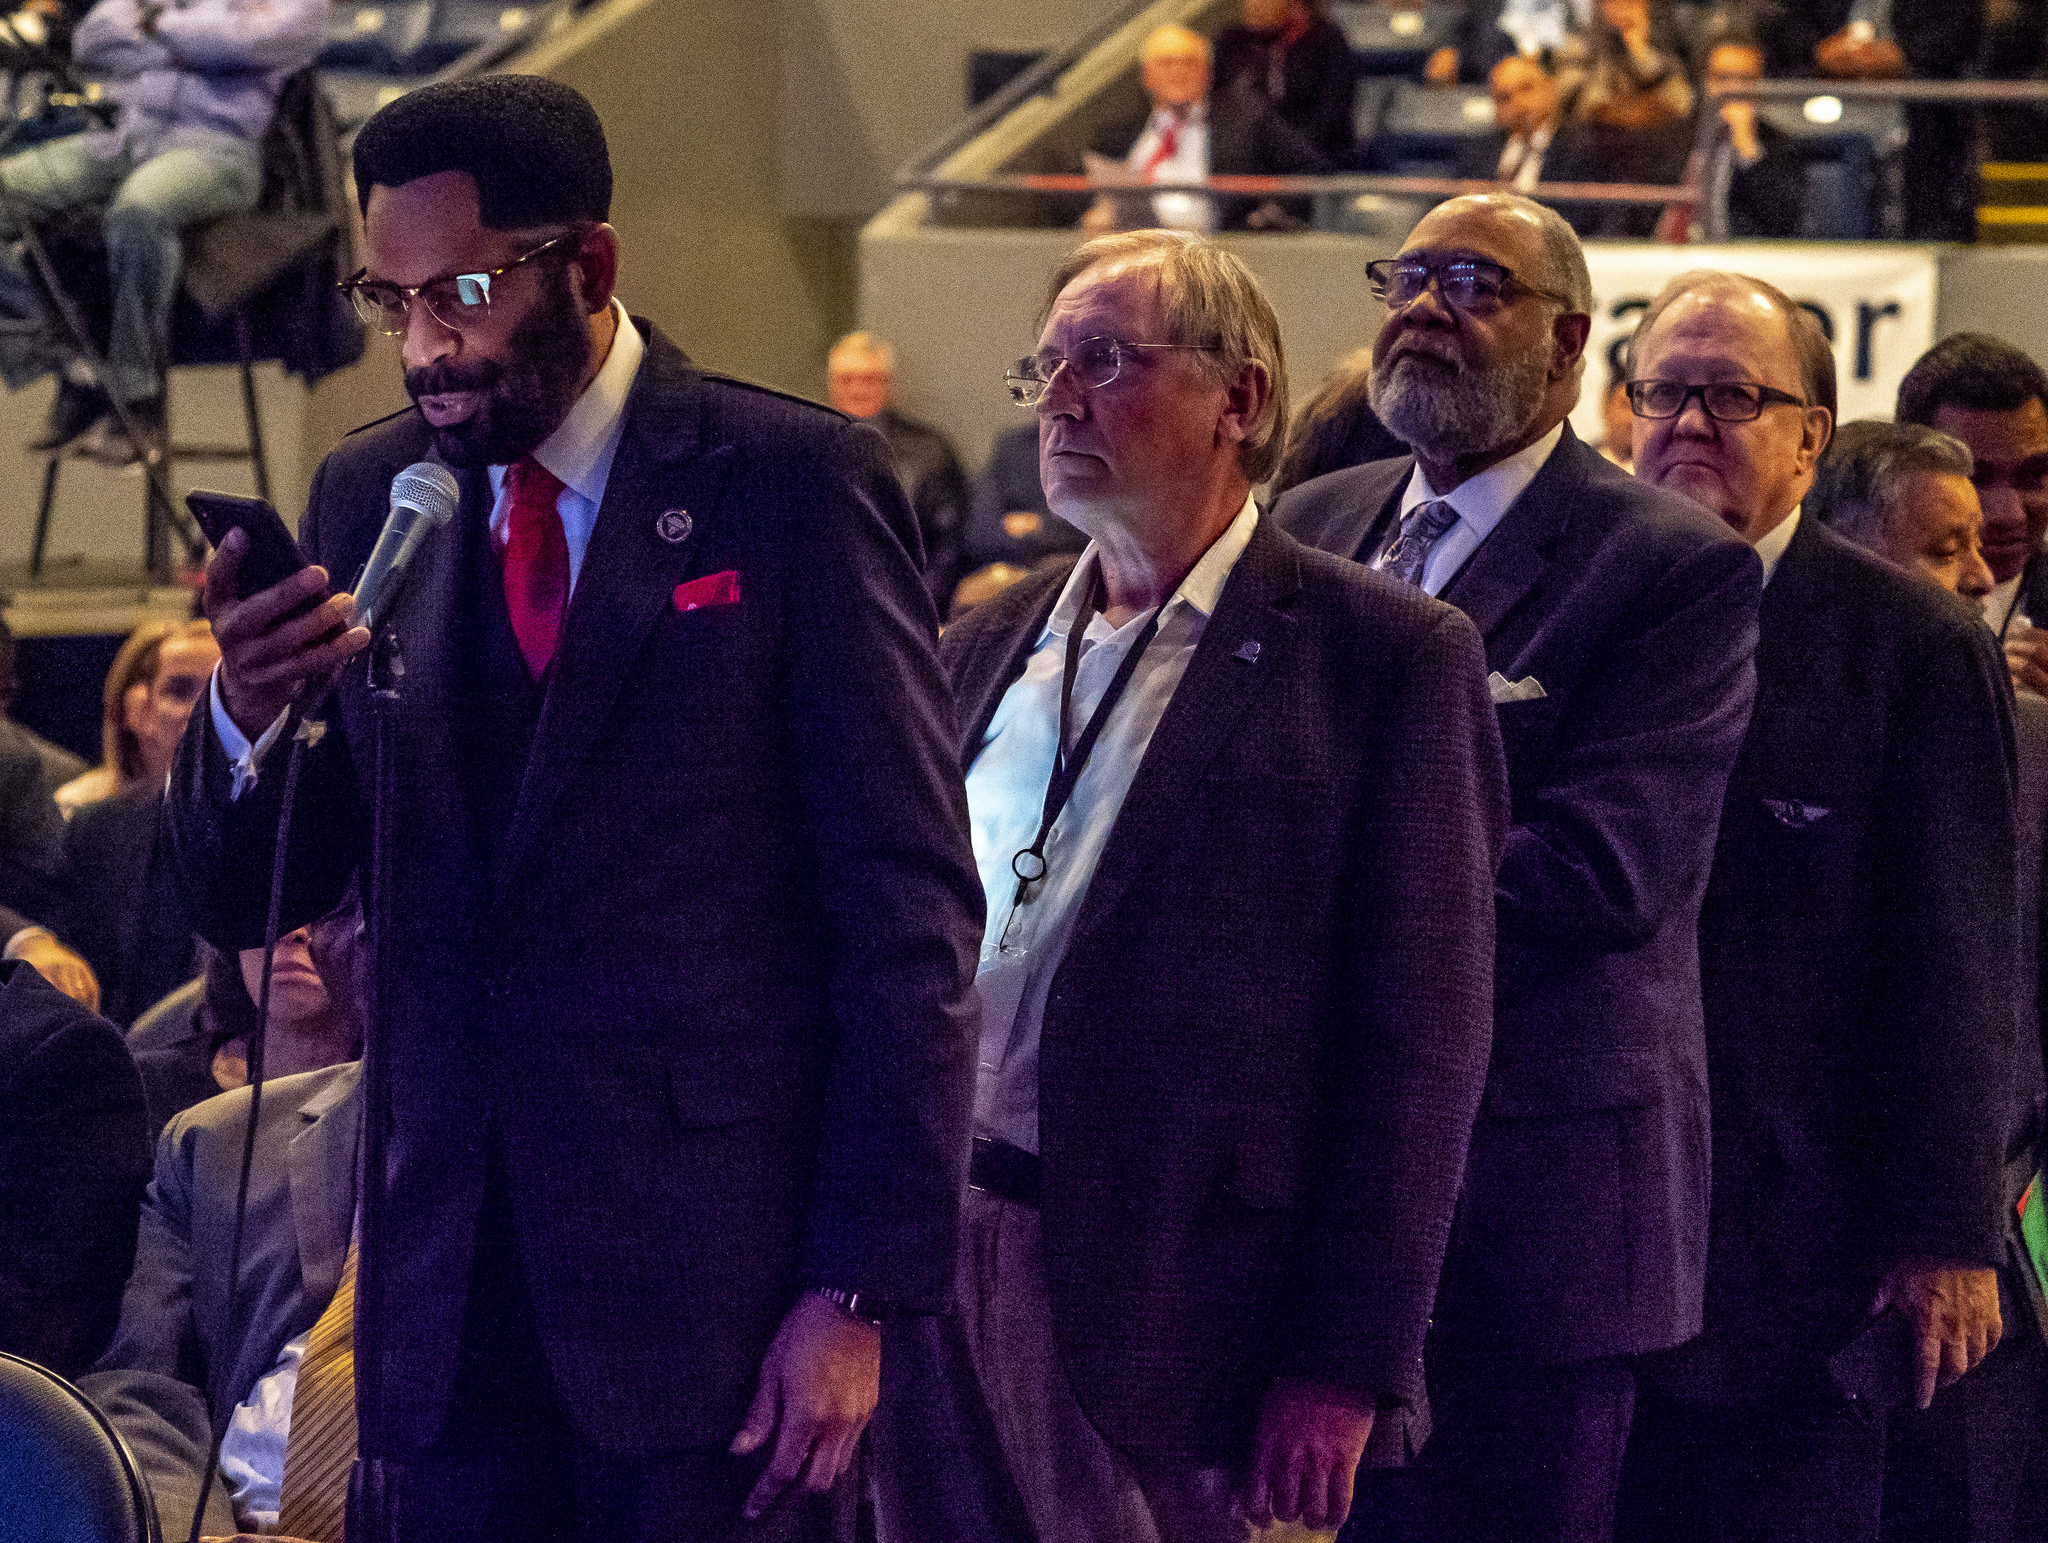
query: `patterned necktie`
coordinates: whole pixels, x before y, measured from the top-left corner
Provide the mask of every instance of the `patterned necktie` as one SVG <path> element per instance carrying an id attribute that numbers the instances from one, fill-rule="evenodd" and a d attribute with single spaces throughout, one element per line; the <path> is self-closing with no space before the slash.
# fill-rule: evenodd
<path id="1" fill-rule="evenodd" d="M 1402 517 L 1397 538 L 1389 548 L 1380 565 L 1380 571 L 1402 581 L 1419 587 L 1428 557 L 1435 544 L 1458 521 L 1458 513 L 1446 501 L 1438 499 L 1418 504 Z"/>
<path id="2" fill-rule="evenodd" d="M 1173 115 L 1153 150 L 1140 170 L 1140 181 L 1153 181 L 1161 166 L 1172 159 L 1177 154 L 1182 121 L 1178 115 Z"/>
<path id="3" fill-rule="evenodd" d="M 348 1479 L 356 1455 L 357 1435 L 353 1366 L 353 1331 L 359 1243 L 352 1237 L 336 1292 L 310 1333 L 293 1392 L 278 1523 L 279 1533 L 320 1543 L 342 1543 Z"/>
<path id="4" fill-rule="evenodd" d="M 566 484 L 529 456 L 507 469 L 511 490 L 506 542 L 502 557 L 503 583 L 512 627 L 533 679 L 540 680 L 555 654 L 569 592 L 569 563 L 565 534 L 557 503 Z"/>

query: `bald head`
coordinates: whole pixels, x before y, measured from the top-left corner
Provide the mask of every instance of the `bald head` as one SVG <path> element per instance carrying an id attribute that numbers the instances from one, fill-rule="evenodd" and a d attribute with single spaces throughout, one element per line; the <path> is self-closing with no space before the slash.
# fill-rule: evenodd
<path id="1" fill-rule="evenodd" d="M 1154 30 L 1146 39 L 1140 54 L 1144 87 L 1156 106 L 1184 108 L 1203 98 L 1209 90 L 1211 71 L 1211 47 L 1206 39 L 1186 27 L 1170 24 Z"/>

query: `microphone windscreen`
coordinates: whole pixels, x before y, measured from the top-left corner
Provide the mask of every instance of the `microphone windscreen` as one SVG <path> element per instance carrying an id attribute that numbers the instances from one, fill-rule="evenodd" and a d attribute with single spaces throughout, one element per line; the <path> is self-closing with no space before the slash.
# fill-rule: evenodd
<path id="1" fill-rule="evenodd" d="M 452 517 L 459 502 L 460 493 L 456 479 L 446 467 L 435 462 L 423 461 L 412 465 L 397 474 L 391 486 L 390 503 L 393 508 L 405 507 L 414 509 L 437 526 Z"/>

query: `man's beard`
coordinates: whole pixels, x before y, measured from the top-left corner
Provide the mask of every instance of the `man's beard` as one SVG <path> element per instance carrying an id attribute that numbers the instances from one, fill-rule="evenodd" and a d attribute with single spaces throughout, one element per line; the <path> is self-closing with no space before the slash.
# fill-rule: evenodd
<path id="1" fill-rule="evenodd" d="M 575 403 L 592 350 L 587 321 L 566 270 L 547 276 L 545 291 L 537 307 L 510 332 L 504 348 L 509 364 L 490 359 L 444 362 L 405 372 L 404 385 L 411 398 L 474 390 L 483 394 L 476 411 L 462 422 L 434 429 L 436 451 L 449 465 L 462 468 L 513 464 L 532 452 L 559 426 Z"/>
<path id="2" fill-rule="evenodd" d="M 1486 370 L 1463 368 L 1436 355 L 1423 360 L 1411 349 L 1391 365 L 1376 361 L 1369 377 L 1369 403 L 1383 424 L 1401 440 L 1430 458 L 1486 452 L 1507 444 L 1520 435 L 1535 417 L 1547 385 L 1548 357 L 1538 350 L 1501 360 Z"/>

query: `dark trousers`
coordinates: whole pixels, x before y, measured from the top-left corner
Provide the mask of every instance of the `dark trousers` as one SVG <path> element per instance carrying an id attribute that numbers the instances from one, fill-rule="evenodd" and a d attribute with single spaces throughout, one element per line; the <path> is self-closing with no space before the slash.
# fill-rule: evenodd
<path id="1" fill-rule="evenodd" d="M 1953 1385 L 1938 1392 L 1930 1409 L 1897 1414 L 1889 1424 L 1882 1505 L 1883 1543 L 2019 1543 L 2048 1535 L 2041 1512 L 2040 1469 L 2048 1448 L 2048 1403 L 2044 1403 L 2044 1374 L 2048 1374 L 2048 1352 L 2027 1308 L 2002 1290 L 2004 1337 L 1986 1360 Z"/>
<path id="2" fill-rule="evenodd" d="M 1433 1427 L 1430 1439 L 1409 1468 L 1362 1475 L 1358 1503 L 1339 1543 L 1607 1543 L 1613 1535 L 1615 1499 L 1636 1400 L 1633 1360 L 1621 1356 L 1547 1367 L 1450 1353 L 1432 1342 L 1428 1381 Z"/>
<path id="3" fill-rule="evenodd" d="M 1882 1423 L 1865 1421 L 1841 1399 L 1729 1407 L 1687 1404 L 1645 1389 L 1627 1455 L 1616 1535 L 1620 1543 L 1877 1543 L 1887 1434 Z"/>
<path id="4" fill-rule="evenodd" d="M 742 1520 L 742 1505 L 770 1456 L 766 1449 L 742 1461 L 719 1446 L 636 1454 L 605 1449 L 576 1432 L 560 1404 L 544 1359 L 503 1193 L 495 1174 L 487 1189 L 447 1419 L 436 1444 L 401 1461 L 384 1460 L 363 1488 L 374 1498 L 351 1518 L 350 1543 L 698 1543 L 823 1543 L 851 1533 L 852 1484 L 843 1483 L 828 1497 L 789 1497 L 756 1522 Z"/>

